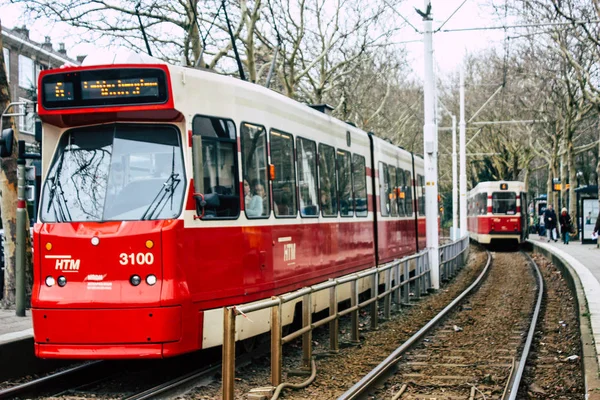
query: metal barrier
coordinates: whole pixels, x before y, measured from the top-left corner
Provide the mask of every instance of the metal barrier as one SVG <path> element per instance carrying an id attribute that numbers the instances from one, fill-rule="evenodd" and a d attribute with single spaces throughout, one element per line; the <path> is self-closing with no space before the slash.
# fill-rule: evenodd
<path id="1" fill-rule="evenodd" d="M 266 300 L 246 305 L 224 307 L 223 359 L 222 368 L 222 399 L 227 400 L 234 400 L 235 364 L 235 346 L 236 316 L 270 308 L 271 340 L 271 385 L 273 390 L 282 383 L 282 345 L 302 336 L 302 352 L 301 369 L 310 371 L 312 356 L 312 329 L 329 324 L 329 351 L 335 353 L 339 351 L 339 317 L 351 314 L 351 342 L 359 344 L 359 310 L 370 305 L 371 329 L 378 329 L 378 300 L 383 300 L 383 315 L 385 320 L 391 318 L 392 300 L 397 312 L 403 304 L 408 304 L 410 296 L 418 298 L 431 287 L 430 269 L 428 251 L 423 252 L 374 268 L 351 274 Z M 282 309 L 284 304 L 302 298 L 302 328 L 285 336 L 282 333 Z M 440 248 L 443 261 L 441 265 L 446 273 L 454 274 L 459 267 L 459 257 L 468 247 L 468 236 L 458 241 Z M 325 290 L 329 290 L 329 316 L 315 322 L 312 321 L 312 301 L 315 294 Z M 338 302 L 346 299 L 338 299 L 338 287 L 345 284 L 350 284 L 350 307 L 342 311 L 338 311 Z M 359 298 L 359 281 L 370 279 L 370 298 L 361 302 Z M 383 286 L 383 291 L 379 292 L 379 286 Z M 409 275 L 414 269 L 414 276 Z"/>
<path id="2" fill-rule="evenodd" d="M 440 265 L 440 281 L 447 281 L 454 277 L 462 265 L 466 265 L 468 255 L 469 241 L 469 236 L 465 236 L 457 241 L 439 247 L 440 257 L 439 255 Z"/>

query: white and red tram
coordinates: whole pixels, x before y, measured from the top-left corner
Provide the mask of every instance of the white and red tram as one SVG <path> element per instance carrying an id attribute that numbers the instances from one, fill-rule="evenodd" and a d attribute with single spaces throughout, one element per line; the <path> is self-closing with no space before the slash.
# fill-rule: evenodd
<path id="1" fill-rule="evenodd" d="M 370 134 L 263 87 L 213 73 L 159 63 L 132 62 L 130 57 L 114 63 L 43 71 L 39 80 L 39 115 L 43 123 L 43 187 L 34 238 L 35 253 L 32 309 L 36 355 L 46 358 L 158 358 L 222 344 L 222 307 L 257 301 L 415 253 L 425 244 L 423 160 Z M 239 323 L 238 340 L 269 331 L 268 315 Z M 314 311 L 325 309 L 329 300 L 315 298 Z M 294 303 L 284 316 L 284 324 L 292 322 Z M 341 290 L 339 301 L 349 294 Z"/>
<path id="2" fill-rule="evenodd" d="M 523 205 L 527 206 L 527 196 L 524 182 L 514 181 L 496 181 L 492 182 L 481 182 L 468 193 L 467 206 L 468 230 L 471 238 L 482 244 L 489 244 L 493 242 L 503 242 L 514 241 L 521 243 L 525 240 L 528 234 L 528 217 Z"/>

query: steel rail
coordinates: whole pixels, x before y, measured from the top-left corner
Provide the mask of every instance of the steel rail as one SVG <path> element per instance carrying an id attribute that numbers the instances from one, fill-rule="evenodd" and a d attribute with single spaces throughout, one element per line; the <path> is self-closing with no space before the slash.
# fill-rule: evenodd
<path id="1" fill-rule="evenodd" d="M 525 344 L 522 350 L 520 359 L 514 373 L 506 386 L 510 387 L 505 396 L 503 396 L 502 400 L 515 400 L 517 395 L 521 380 L 526 364 L 538 319 L 544 291 L 544 285 L 542 276 L 538 266 L 532 258 L 526 252 L 521 252 L 528 260 L 530 265 L 535 270 L 538 283 L 538 294 L 536 304 Z"/>
<path id="2" fill-rule="evenodd" d="M 398 362 L 401 355 L 407 351 L 432 329 L 475 288 L 476 288 L 487 274 L 490 268 L 492 259 L 490 252 L 488 250 L 487 254 L 488 258 L 485 268 L 473 283 L 463 292 L 415 334 L 394 351 L 382 362 L 338 398 L 338 400 L 346 400 L 355 399 L 364 394 L 378 379 Z"/>
<path id="3" fill-rule="evenodd" d="M 198 381 L 203 378 L 207 378 L 221 371 L 222 363 L 214 363 L 194 370 L 145 390 L 123 398 L 123 400 L 139 400 L 160 399 L 169 398 L 169 392 L 173 391 L 191 382 Z M 268 354 L 270 349 L 266 344 L 258 346 L 252 353 L 244 353 L 237 358 L 239 362 L 237 367 L 249 366 L 253 359 Z"/>
<path id="4" fill-rule="evenodd" d="M 97 367 L 104 361 L 96 361 L 81 365 L 80 365 L 52 374 L 12 387 L 6 389 L 0 390 L 0 399 L 11 398 L 33 390 L 39 390 L 43 388 L 57 383 L 57 381 L 68 376 L 72 375 L 93 367 Z"/>
<path id="5" fill-rule="evenodd" d="M 144 400 L 156 398 L 160 395 L 184 385 L 189 382 L 205 377 L 220 371 L 222 365 L 220 363 L 197 370 L 163 383 L 139 393 L 133 395 L 125 398 L 124 400 Z"/>

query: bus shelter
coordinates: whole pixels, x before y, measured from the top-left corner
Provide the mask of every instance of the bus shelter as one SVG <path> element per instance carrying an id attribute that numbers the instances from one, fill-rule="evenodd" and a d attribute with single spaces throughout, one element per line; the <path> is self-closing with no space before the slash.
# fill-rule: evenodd
<path id="1" fill-rule="evenodd" d="M 577 213 L 576 218 L 578 225 L 578 231 L 582 234 L 578 238 L 584 243 L 596 243 L 596 239 L 592 239 L 592 235 L 595 224 L 599 214 L 598 195 L 598 185 L 587 185 L 575 189 L 577 196 Z"/>

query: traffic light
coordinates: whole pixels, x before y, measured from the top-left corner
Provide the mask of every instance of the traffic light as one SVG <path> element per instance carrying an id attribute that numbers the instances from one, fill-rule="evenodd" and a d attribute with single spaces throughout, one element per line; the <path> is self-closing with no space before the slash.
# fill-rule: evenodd
<path id="1" fill-rule="evenodd" d="M 35 166 L 25 166 L 25 178 L 26 182 L 25 191 L 25 197 L 26 201 L 31 202 L 35 202 L 35 184 L 36 180 L 35 171 Z"/>
<path id="2" fill-rule="evenodd" d="M 13 129 L 9 128 L 7 129 L 3 129 L 1 133 L 0 140 L 0 157 L 7 157 L 11 156 L 12 152 L 13 141 L 14 133 Z"/>

